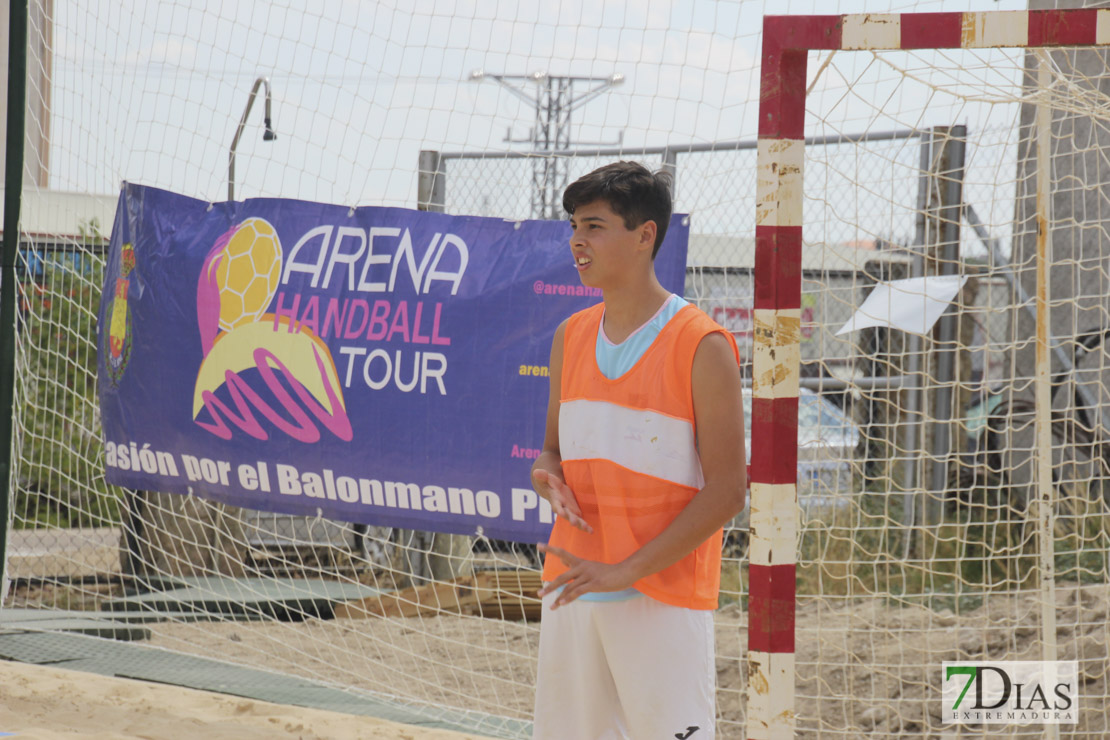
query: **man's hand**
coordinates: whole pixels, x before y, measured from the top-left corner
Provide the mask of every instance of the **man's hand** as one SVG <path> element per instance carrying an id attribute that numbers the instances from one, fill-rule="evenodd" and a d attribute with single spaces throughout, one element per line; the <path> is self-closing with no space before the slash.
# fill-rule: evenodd
<path id="1" fill-rule="evenodd" d="M 630 588 L 638 579 L 625 564 L 607 564 L 579 558 L 560 548 L 539 544 L 539 550 L 549 556 L 555 556 L 570 569 L 546 585 L 537 593 L 541 598 L 565 585 L 565 587 L 550 608 L 556 609 L 575 600 L 581 595 L 591 592 L 609 592 L 620 591 Z"/>
<path id="2" fill-rule="evenodd" d="M 566 483 L 548 471 L 537 467 L 532 473 L 532 481 L 538 493 L 549 501 L 555 514 L 560 517 L 565 519 L 573 526 L 592 535 L 592 527 L 584 520 L 574 493 Z"/>

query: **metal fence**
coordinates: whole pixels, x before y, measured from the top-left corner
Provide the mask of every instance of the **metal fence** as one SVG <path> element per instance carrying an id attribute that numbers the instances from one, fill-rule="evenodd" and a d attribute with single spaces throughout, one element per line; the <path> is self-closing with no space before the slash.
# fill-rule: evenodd
<path id="1" fill-rule="evenodd" d="M 963 429 L 962 420 L 982 413 L 991 400 L 990 385 L 1004 377 L 1012 323 L 1008 307 L 1014 304 L 1014 282 L 1007 271 L 987 267 L 1007 262 L 1001 239 L 984 225 L 974 204 L 965 203 L 964 194 L 995 198 L 984 186 L 964 188 L 970 158 L 979 170 L 997 168 L 1003 149 L 965 147 L 968 136 L 964 127 L 940 127 L 806 138 L 802 317 L 801 332 L 802 382 L 851 415 L 863 434 L 852 463 L 859 478 L 907 493 L 898 517 L 906 526 L 924 517 L 920 488 L 940 489 L 979 439 Z M 535 179 L 538 160 L 555 158 L 569 181 L 615 159 L 635 159 L 650 168 L 667 170 L 674 179 L 675 212 L 690 218 L 685 295 L 735 335 L 748 375 L 752 349 L 757 139 L 639 148 L 604 148 L 543 152 L 421 152 L 417 206 L 428 210 L 520 220 L 535 217 L 533 189 L 551 186 Z M 840 336 L 836 334 L 877 282 L 958 271 L 970 275 L 969 283 L 930 339 L 924 340 L 880 328 Z M 947 435 L 923 427 L 926 419 L 939 420 Z M 892 448 L 909 451 L 892 457 Z"/>

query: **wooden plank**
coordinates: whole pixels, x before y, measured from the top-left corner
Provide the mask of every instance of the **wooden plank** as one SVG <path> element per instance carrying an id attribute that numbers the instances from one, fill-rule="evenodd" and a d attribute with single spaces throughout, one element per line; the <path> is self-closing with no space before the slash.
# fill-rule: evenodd
<path id="1" fill-rule="evenodd" d="M 491 570 L 477 572 L 471 577 L 462 577 L 449 582 L 424 585 L 347 602 L 335 606 L 335 617 L 340 618 L 398 617 L 428 617 L 446 613 L 473 615 L 489 618 L 536 621 L 540 619 L 541 605 L 537 592 L 542 585 L 540 574 L 534 571 L 516 570 Z"/>
<path id="2" fill-rule="evenodd" d="M 536 593 L 542 585 L 541 575 L 535 571 L 515 570 L 493 570 L 475 573 L 475 589 L 476 602 L 468 612 L 487 618 L 538 621 L 541 616 L 541 602 Z"/>
<path id="3" fill-rule="evenodd" d="M 465 577 L 446 582 L 408 588 L 400 591 L 380 594 L 336 605 L 334 612 L 336 618 L 402 617 L 431 616 L 443 613 L 461 613 L 475 602 L 473 579 Z"/>

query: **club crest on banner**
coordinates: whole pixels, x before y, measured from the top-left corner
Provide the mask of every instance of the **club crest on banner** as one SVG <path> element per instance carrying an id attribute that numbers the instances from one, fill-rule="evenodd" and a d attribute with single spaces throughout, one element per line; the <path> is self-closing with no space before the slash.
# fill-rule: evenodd
<path id="1" fill-rule="evenodd" d="M 132 343 L 131 339 L 132 323 L 127 303 L 130 286 L 131 274 L 135 266 L 134 246 L 129 243 L 122 246 L 120 254 L 120 276 L 116 281 L 111 306 L 109 330 L 109 351 L 106 359 L 107 373 L 113 384 L 118 385 L 127 367 L 130 357 Z"/>

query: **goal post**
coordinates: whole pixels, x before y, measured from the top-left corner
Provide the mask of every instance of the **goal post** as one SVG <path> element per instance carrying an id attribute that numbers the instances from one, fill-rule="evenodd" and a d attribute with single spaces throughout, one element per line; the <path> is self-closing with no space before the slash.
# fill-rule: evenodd
<path id="1" fill-rule="evenodd" d="M 7 596 L 9 584 L 7 566 L 7 535 L 11 520 L 10 489 L 13 480 L 15 365 L 16 271 L 16 258 L 19 241 L 19 222 L 23 176 L 23 158 L 25 119 L 23 112 L 26 96 L 26 48 L 28 15 L 26 3 L 12 2 L 8 11 L 9 34 L 7 62 L 9 73 L 5 114 L 6 138 L 5 144 L 3 243 L 0 247 L 0 603 Z"/>
<path id="2" fill-rule="evenodd" d="M 865 14 L 764 17 L 760 82 L 758 176 L 756 205 L 755 344 L 753 355 L 750 588 L 747 736 L 754 739 L 794 737 L 798 724 L 795 710 L 798 525 L 797 473 L 802 263 L 803 242 L 804 180 L 807 87 L 817 83 L 806 75 L 810 52 L 825 52 L 825 66 L 837 52 L 878 52 L 886 50 L 1019 48 L 1031 50 L 1104 46 L 1110 42 L 1110 10 L 1090 9 L 1021 11 Z M 1057 645 L 1054 511 L 1059 504 L 1053 470 L 1049 271 L 1052 264 L 1050 194 L 1051 102 L 1048 87 L 1061 74 L 1039 50 L 1036 55 L 1039 74 L 1033 100 L 1038 115 L 1031 145 L 1036 151 L 1036 391 L 1034 405 L 1036 444 L 1032 457 L 1038 474 L 1032 508 L 1036 524 L 1040 659 L 1057 659 Z M 940 216 L 950 224 L 961 219 L 959 210 Z"/>

